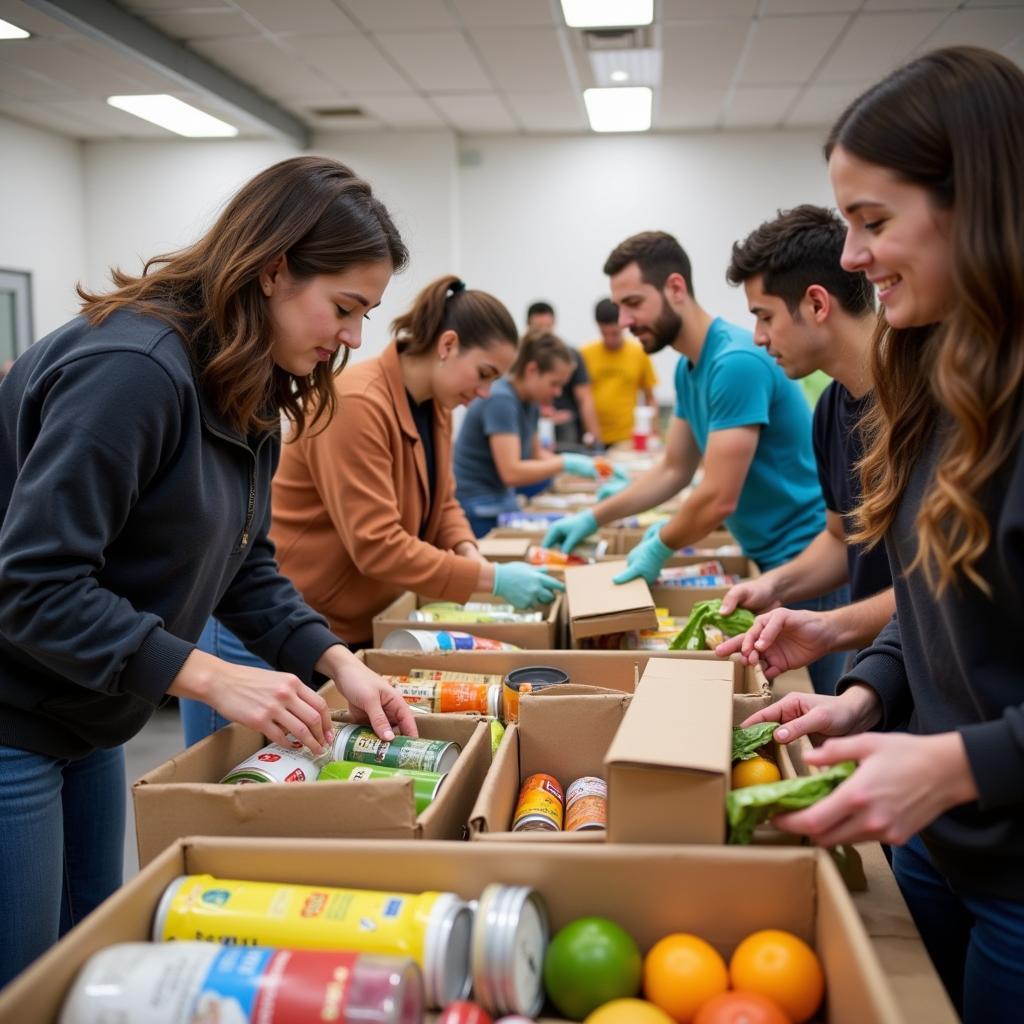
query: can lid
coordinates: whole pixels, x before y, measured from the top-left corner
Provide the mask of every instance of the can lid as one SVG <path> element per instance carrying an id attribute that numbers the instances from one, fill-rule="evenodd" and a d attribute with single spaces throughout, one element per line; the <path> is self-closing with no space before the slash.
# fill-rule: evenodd
<path id="1" fill-rule="evenodd" d="M 434 771 L 440 774 L 446 774 L 452 770 L 461 752 L 461 745 L 452 741 L 448 741 L 440 755 L 435 766 Z"/>
<path id="2" fill-rule="evenodd" d="M 331 760 L 347 760 L 345 754 L 345 746 L 350 735 L 357 730 L 364 727 L 360 725 L 350 724 L 342 724 L 336 733 L 331 748 Z"/>
<path id="3" fill-rule="evenodd" d="M 424 980 L 426 999 L 430 1006 L 439 1008 L 453 1001 L 466 998 L 470 990 L 470 947 L 473 929 L 473 914 L 469 905 L 452 892 L 439 893 L 429 918 L 424 946 Z"/>
<path id="4" fill-rule="evenodd" d="M 525 666 L 510 671 L 505 678 L 505 683 L 514 689 L 523 683 L 528 682 L 536 686 L 546 686 L 556 684 L 569 683 L 569 677 L 567 673 L 560 669 L 548 666 Z"/>
<path id="5" fill-rule="evenodd" d="M 493 1014 L 521 1013 L 533 1018 L 539 1013 L 544 1002 L 543 963 L 549 936 L 547 913 L 539 894 L 531 887 L 490 884 L 483 892 L 478 902 L 474 924 L 472 960 L 473 986 L 477 999 Z"/>
<path id="6" fill-rule="evenodd" d="M 163 942 L 165 926 L 171 903 L 183 885 L 196 876 L 182 875 L 172 881 L 166 888 L 159 901 L 154 917 L 152 928 L 152 942 Z"/>
<path id="7" fill-rule="evenodd" d="M 383 650 L 437 651 L 439 645 L 436 634 L 432 631 L 402 628 L 394 630 L 385 638 L 381 646 Z"/>
<path id="8" fill-rule="evenodd" d="M 500 719 L 502 707 L 502 688 L 500 684 L 493 684 L 488 687 L 487 696 L 488 715 L 493 718 Z"/>

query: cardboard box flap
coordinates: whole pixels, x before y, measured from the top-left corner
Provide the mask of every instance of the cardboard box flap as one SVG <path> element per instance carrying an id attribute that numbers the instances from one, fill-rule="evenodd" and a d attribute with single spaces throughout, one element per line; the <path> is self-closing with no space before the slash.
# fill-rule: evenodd
<path id="1" fill-rule="evenodd" d="M 574 635 L 579 638 L 627 630 L 657 629 L 657 617 L 650 589 L 642 578 L 618 585 L 613 582 L 614 577 L 626 567 L 626 561 L 617 561 L 567 568 L 565 573 L 566 595 L 569 617 Z"/>
<path id="2" fill-rule="evenodd" d="M 606 756 L 605 765 L 628 765 L 729 774 L 732 718 L 733 670 L 729 662 L 685 661 L 663 661 L 651 659 L 639 683 L 631 704 Z"/>
<path id="3" fill-rule="evenodd" d="M 529 537 L 483 537 L 476 542 L 481 555 L 487 559 L 525 559 L 532 542 Z"/>

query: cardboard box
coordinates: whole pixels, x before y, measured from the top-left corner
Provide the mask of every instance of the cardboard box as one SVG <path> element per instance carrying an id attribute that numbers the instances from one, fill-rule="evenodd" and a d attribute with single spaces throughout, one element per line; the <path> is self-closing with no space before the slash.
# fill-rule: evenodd
<path id="1" fill-rule="evenodd" d="M 830 1024 L 894 1024 L 913 1019 L 935 1024 L 953 1024 L 955 1018 L 932 992 L 912 991 L 904 1014 L 853 905 L 827 855 L 816 849 L 794 848 L 756 850 L 592 845 L 536 846 L 524 858 L 521 845 L 503 844 L 216 838 L 201 837 L 176 842 L 79 925 L 0 994 L 0 1020 L 56 1024 L 62 1002 L 79 969 L 92 954 L 115 943 L 147 940 L 159 899 L 168 884 L 181 874 L 208 873 L 221 877 L 392 890 L 449 890 L 473 900 L 492 882 L 535 887 L 547 906 L 552 932 L 583 916 L 605 915 L 628 930 L 644 953 L 664 935 L 682 931 L 703 936 L 727 958 L 743 938 L 761 928 L 786 929 L 813 945 L 824 967 L 827 993 L 822 1019 Z M 560 1017 L 544 1015 L 543 1024 L 558 1024 Z"/>
<path id="2" fill-rule="evenodd" d="M 545 611 L 545 616 L 540 622 L 502 623 L 416 622 L 409 619 L 409 614 L 422 606 L 437 600 L 406 591 L 373 618 L 373 647 L 380 648 L 389 634 L 398 629 L 412 629 L 434 631 L 454 630 L 513 644 L 521 649 L 551 649 L 559 646 L 562 632 L 561 623 L 563 596 L 559 593 Z M 494 604 L 506 603 L 492 594 L 474 594 L 469 600 Z"/>
<path id="3" fill-rule="evenodd" d="M 585 638 L 630 630 L 653 629 L 657 627 L 657 617 L 650 589 L 642 578 L 620 585 L 612 582 L 614 577 L 627 567 L 624 560 L 568 568 L 565 573 L 566 601 L 570 645 L 575 648 Z"/>
<path id="4" fill-rule="evenodd" d="M 496 562 L 522 561 L 527 559 L 529 549 L 532 542 L 524 536 L 508 537 L 493 536 L 490 534 L 478 540 L 477 545 L 481 555 L 489 561 Z"/>
<path id="5" fill-rule="evenodd" d="M 642 541 L 648 527 L 618 526 L 614 531 L 617 545 L 616 552 L 620 555 L 626 555 L 638 544 Z M 723 528 L 713 531 L 704 538 L 690 546 L 695 548 L 712 550 L 727 546 L 737 546 L 738 543 L 728 530 Z M 678 556 L 682 557 L 696 557 L 698 561 L 704 560 L 711 557 L 721 557 L 716 555 L 701 555 L 699 556 Z"/>
<path id="6" fill-rule="evenodd" d="M 730 742 L 733 719 L 732 676 L 727 663 L 716 661 L 667 662 L 654 658 L 648 664 L 634 697 L 605 759 L 610 807 L 608 840 L 614 842 L 693 843 L 724 843 L 726 836 L 724 808 L 731 773 Z M 686 685 L 687 701 L 677 699 L 680 685 Z M 680 668 L 688 678 L 680 680 Z"/>
<path id="7" fill-rule="evenodd" d="M 345 837 L 462 839 L 470 813 L 491 761 L 489 727 L 477 717 L 426 715 L 417 718 L 421 736 L 458 742 L 463 750 L 433 803 L 418 818 L 415 813 L 411 780 L 398 777 L 367 782 L 332 781 L 305 783 L 226 785 L 218 783 L 232 768 L 266 744 L 265 737 L 236 723 L 225 727 L 140 778 L 132 787 L 140 865 L 146 865 L 177 838 L 197 831 L 218 836 Z"/>

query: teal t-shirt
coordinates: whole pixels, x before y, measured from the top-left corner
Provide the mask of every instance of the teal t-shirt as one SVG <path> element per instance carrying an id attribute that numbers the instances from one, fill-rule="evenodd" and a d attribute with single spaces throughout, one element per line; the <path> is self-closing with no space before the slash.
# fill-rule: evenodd
<path id="1" fill-rule="evenodd" d="M 751 332 L 717 318 L 711 323 L 697 365 L 682 357 L 676 367 L 676 415 L 688 422 L 701 452 L 706 451 L 708 436 L 713 431 L 754 425 L 761 428 L 757 447 L 735 511 L 725 522 L 747 555 L 765 571 L 796 557 L 825 526 L 825 509 L 815 464 L 812 440 L 811 411 L 798 384 L 788 379 L 773 359 L 754 344 Z"/>

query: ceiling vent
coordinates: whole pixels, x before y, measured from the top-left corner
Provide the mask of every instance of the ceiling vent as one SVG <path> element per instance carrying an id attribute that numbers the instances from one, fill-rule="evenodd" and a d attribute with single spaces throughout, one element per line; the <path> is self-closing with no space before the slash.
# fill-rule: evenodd
<path id="1" fill-rule="evenodd" d="M 620 28 L 581 29 L 584 47 L 588 52 L 617 51 L 652 48 L 652 25 Z"/>
<path id="2" fill-rule="evenodd" d="M 340 106 L 338 107 L 322 107 L 314 108 L 309 112 L 318 118 L 339 119 L 363 119 L 367 116 L 365 112 L 361 107 L 353 106 Z"/>

